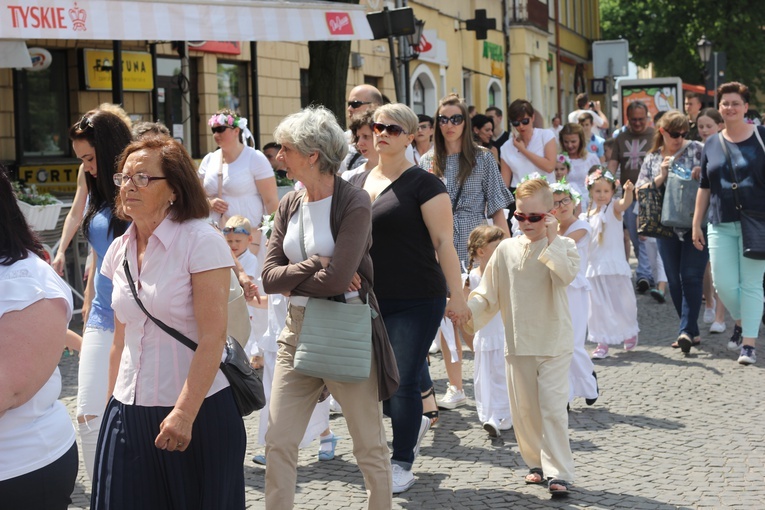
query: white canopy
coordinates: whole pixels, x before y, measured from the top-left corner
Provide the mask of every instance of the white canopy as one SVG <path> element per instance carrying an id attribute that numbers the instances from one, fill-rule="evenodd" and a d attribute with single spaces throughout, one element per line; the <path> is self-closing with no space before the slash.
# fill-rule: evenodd
<path id="1" fill-rule="evenodd" d="M 32 63 L 29 51 L 24 41 L 6 41 L 0 40 L 0 68 L 12 68 L 31 67 Z"/>
<path id="2" fill-rule="evenodd" d="M 88 0 L 5 0 L 0 8 L 0 39 L 67 39 L 71 40 L 226 41 L 288 41 L 373 39 L 373 35 L 366 18 L 364 7 L 359 5 L 307 0 L 300 1 L 280 0 Z"/>

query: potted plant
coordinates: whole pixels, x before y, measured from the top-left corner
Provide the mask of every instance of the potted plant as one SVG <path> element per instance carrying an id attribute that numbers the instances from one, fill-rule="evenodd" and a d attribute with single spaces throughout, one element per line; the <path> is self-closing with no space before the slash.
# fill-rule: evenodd
<path id="1" fill-rule="evenodd" d="M 13 185 L 18 204 L 30 227 L 35 230 L 50 230 L 55 228 L 59 217 L 63 203 L 48 193 L 38 193 L 36 186 L 25 187 L 16 181 Z"/>

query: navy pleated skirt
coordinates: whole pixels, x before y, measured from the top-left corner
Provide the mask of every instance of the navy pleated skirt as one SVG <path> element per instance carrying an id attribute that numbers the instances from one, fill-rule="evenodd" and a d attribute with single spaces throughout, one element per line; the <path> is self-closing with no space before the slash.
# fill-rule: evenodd
<path id="1" fill-rule="evenodd" d="M 193 425 L 191 442 L 185 452 L 168 452 L 153 445 L 161 424 L 173 407 L 148 407 L 122 404 L 112 398 L 107 407 L 99 434 L 96 456 L 91 504 L 91 510 L 160 510 L 245 509 L 243 464 L 246 445 L 246 432 L 229 387 L 204 400 Z"/>

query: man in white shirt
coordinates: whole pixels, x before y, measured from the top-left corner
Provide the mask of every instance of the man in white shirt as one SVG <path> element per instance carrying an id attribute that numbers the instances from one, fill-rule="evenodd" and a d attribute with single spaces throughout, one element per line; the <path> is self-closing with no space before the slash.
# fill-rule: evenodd
<path id="1" fill-rule="evenodd" d="M 491 106 L 485 110 L 485 115 L 492 118 L 494 127 L 492 141 L 494 146 L 500 151 L 502 146 L 509 138 L 509 133 L 504 128 L 505 124 L 503 122 L 503 113 L 501 109 L 495 106 Z"/>
<path id="2" fill-rule="evenodd" d="M 418 128 L 413 145 L 413 155 L 416 164 L 419 164 L 420 158 L 433 147 L 434 122 L 432 117 L 422 114 L 418 115 Z"/>
<path id="3" fill-rule="evenodd" d="M 584 113 L 590 113 L 593 117 L 594 126 L 599 129 L 608 129 L 609 125 L 609 121 L 605 115 L 601 110 L 600 101 L 589 101 L 589 97 L 585 92 L 577 96 L 576 100 L 578 109 L 568 114 L 568 123 L 577 123 L 580 115 Z"/>

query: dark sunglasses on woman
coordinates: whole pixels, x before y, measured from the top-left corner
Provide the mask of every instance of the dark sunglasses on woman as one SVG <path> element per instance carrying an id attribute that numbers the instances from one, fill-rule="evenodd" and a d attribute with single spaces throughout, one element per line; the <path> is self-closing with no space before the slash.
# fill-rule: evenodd
<path id="1" fill-rule="evenodd" d="M 220 134 L 224 132 L 231 127 L 227 126 L 220 125 L 222 126 L 216 126 L 211 128 L 212 133 L 215 134 Z"/>
<path id="2" fill-rule="evenodd" d="M 454 126 L 460 125 L 464 122 L 465 118 L 462 114 L 456 114 L 449 117 L 439 115 L 437 119 L 439 124 L 443 126 L 448 124 L 450 121 Z"/>
<path id="3" fill-rule="evenodd" d="M 688 133 L 686 132 L 673 132 L 665 131 L 672 139 L 685 138 Z"/>
<path id="4" fill-rule="evenodd" d="M 535 223 L 540 221 L 545 218 L 545 214 L 531 214 L 527 215 L 519 212 L 514 212 L 513 216 L 514 216 L 516 220 L 520 223 L 527 221 L 531 223 Z"/>
<path id="5" fill-rule="evenodd" d="M 529 124 L 531 121 L 531 119 L 527 117 L 519 121 L 512 121 L 511 123 L 513 127 L 518 127 L 522 124 L 525 126 Z"/>
<path id="6" fill-rule="evenodd" d="M 397 137 L 406 131 L 400 126 L 393 124 L 388 125 L 380 123 L 373 123 L 372 128 L 375 134 L 380 136 L 383 132 L 387 132 L 391 136 Z"/>
<path id="7" fill-rule="evenodd" d="M 92 121 L 91 117 L 87 116 L 83 116 L 78 124 L 78 130 L 80 131 L 84 131 L 88 128 L 94 129 L 93 121 Z"/>

